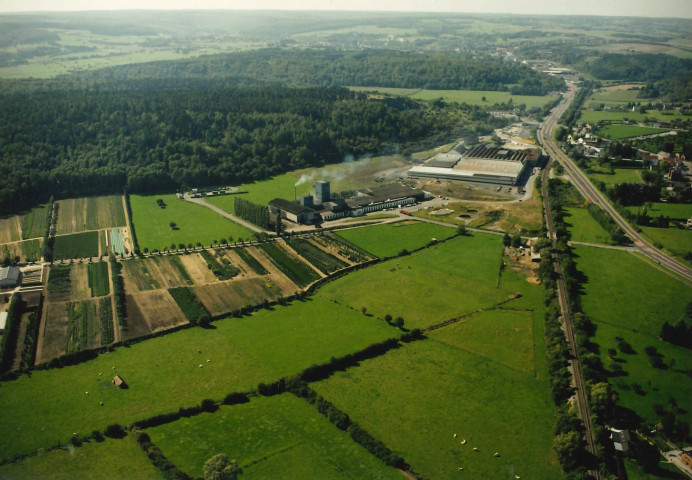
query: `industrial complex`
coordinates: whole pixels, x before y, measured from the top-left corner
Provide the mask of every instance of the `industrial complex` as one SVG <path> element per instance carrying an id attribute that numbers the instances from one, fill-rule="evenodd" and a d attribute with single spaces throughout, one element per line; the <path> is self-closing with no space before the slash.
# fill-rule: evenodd
<path id="1" fill-rule="evenodd" d="M 537 164 L 541 157 L 541 151 L 537 148 L 522 150 L 515 150 L 481 145 L 466 151 L 458 152 L 464 148 L 457 147 L 448 153 L 440 153 L 428 160 L 423 165 L 415 166 L 408 170 L 408 176 L 413 179 L 424 178 L 432 178 L 440 180 L 457 180 L 504 185 L 517 185 L 523 174 Z"/>
<path id="2" fill-rule="evenodd" d="M 391 208 L 398 208 L 416 203 L 432 196 L 421 190 L 397 183 L 357 190 L 354 195 L 344 199 L 340 198 L 332 198 L 329 181 L 318 181 L 314 183 L 315 195 L 304 195 L 297 201 L 291 201 L 279 198 L 272 199 L 268 205 L 271 222 L 275 222 L 278 214 L 282 218 L 298 224 L 318 224 L 324 221 L 328 221 L 351 216 L 359 216 L 376 211 Z"/>

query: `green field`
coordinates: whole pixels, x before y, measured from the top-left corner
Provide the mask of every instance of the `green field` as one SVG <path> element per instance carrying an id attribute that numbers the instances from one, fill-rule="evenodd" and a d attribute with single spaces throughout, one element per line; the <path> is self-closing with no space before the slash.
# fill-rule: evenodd
<path id="1" fill-rule="evenodd" d="M 598 130 L 596 134 L 603 137 L 613 139 L 620 139 L 654 134 L 669 131 L 668 129 L 645 127 L 629 125 L 608 125 L 603 128 Z"/>
<path id="2" fill-rule="evenodd" d="M 359 247 L 381 258 L 394 256 L 404 249 L 410 251 L 428 244 L 432 239 L 443 240 L 455 234 L 455 228 L 422 222 L 412 221 L 404 221 L 391 224 L 378 225 L 340 230 L 336 234 Z"/>
<path id="3" fill-rule="evenodd" d="M 195 417 L 181 419 L 175 422 L 146 430 L 152 440 L 174 464 L 190 475 L 202 477 L 202 466 L 207 459 L 218 453 L 226 453 L 229 458 L 237 459 L 243 469 L 242 479 L 308 479 L 341 480 L 362 478 L 401 479 L 401 473 L 385 465 L 352 440 L 349 435 L 335 427 L 313 407 L 291 394 L 286 394 L 270 397 L 255 397 L 248 403 L 231 406 L 223 406 L 213 414 L 205 413 Z"/>
<path id="4" fill-rule="evenodd" d="M 14 257 L 18 257 L 20 262 L 35 262 L 42 258 L 41 239 L 32 239 L 28 240 L 0 245 L 0 258 L 6 258 L 13 259 Z"/>
<path id="5" fill-rule="evenodd" d="M 53 249 L 55 259 L 83 258 L 90 257 L 95 257 L 99 255 L 98 244 L 98 231 L 90 231 L 75 234 L 61 235 L 55 237 Z"/>
<path id="6" fill-rule="evenodd" d="M 369 87 L 349 86 L 348 89 L 357 92 L 372 92 L 389 95 L 398 96 L 409 96 L 414 94 L 422 90 L 418 88 L 407 88 L 385 87 Z"/>
<path id="7" fill-rule="evenodd" d="M 588 175 L 591 179 L 603 182 L 609 186 L 617 184 L 630 183 L 643 183 L 640 171 L 637 169 L 614 168 L 614 174 L 600 173 L 588 173 Z"/>
<path id="8" fill-rule="evenodd" d="M 292 281 L 300 287 L 304 287 L 316 280 L 320 278 L 320 275 L 302 261 L 290 254 L 278 243 L 274 242 L 260 244 L 258 248 L 262 249 L 271 259 L 274 264 Z"/>
<path id="9" fill-rule="evenodd" d="M 170 248 L 173 243 L 177 248 L 180 243 L 186 245 L 190 243 L 195 246 L 198 241 L 207 247 L 214 241 L 231 236 L 235 239 L 241 237 L 245 239 L 251 238 L 252 232 L 244 227 L 221 216 L 209 209 L 183 200 L 178 200 L 174 194 L 167 195 L 145 196 L 131 195 L 132 221 L 140 248 L 156 249 L 161 250 Z M 157 204 L 156 199 L 163 199 L 166 207 L 162 208 Z M 170 221 L 176 223 L 175 230 L 169 226 Z"/>
<path id="10" fill-rule="evenodd" d="M 660 244 L 663 248 L 671 253 L 675 256 L 682 256 L 692 251 L 692 230 L 682 229 L 674 227 L 667 228 L 647 227 L 640 227 L 644 235 L 656 244 Z"/>
<path id="11" fill-rule="evenodd" d="M 397 330 L 376 319 L 321 299 L 316 298 L 269 310 L 263 310 L 250 316 L 216 322 L 213 329 L 191 328 L 117 350 L 76 366 L 52 370 L 34 371 L 31 375 L 1 384 L 0 407 L 0 460 L 27 453 L 68 440 L 73 432 L 85 434 L 114 422 L 124 424 L 160 413 L 174 411 L 183 406 L 193 406 L 205 398 L 221 399 L 230 392 L 252 390 L 261 382 L 270 382 L 282 376 L 298 372 L 315 363 L 325 363 L 333 356 L 339 357 L 398 334 Z M 117 372 L 130 387 L 125 390 L 110 387 L 110 381 Z"/>
<path id="12" fill-rule="evenodd" d="M 27 239 L 41 237 L 45 236 L 48 226 L 47 220 L 48 218 L 48 205 L 43 205 L 34 208 L 22 217 L 22 238 Z"/>
<path id="13" fill-rule="evenodd" d="M 99 479 L 128 480 L 132 479 L 143 480 L 161 480 L 162 478 L 141 449 L 130 435 L 120 440 L 107 439 L 103 442 L 90 441 L 75 449 L 71 445 L 33 456 L 16 463 L 11 463 L 0 466 L 0 478 L 15 480 L 25 480 L 48 479 L 54 480 Z"/>
<path id="14" fill-rule="evenodd" d="M 338 270 L 347 266 L 345 262 L 319 248 L 305 239 L 296 238 L 290 239 L 291 238 L 285 240 L 288 244 L 288 245 L 304 258 L 323 272 L 328 273 Z"/>
<path id="15" fill-rule="evenodd" d="M 119 195 L 115 196 L 91 197 L 87 197 L 86 214 L 86 229 L 89 230 L 125 226 L 126 222 L 123 203 L 123 197 Z"/>
<path id="16" fill-rule="evenodd" d="M 108 269 L 107 263 L 103 262 L 99 262 L 97 263 L 92 263 L 88 264 L 88 279 L 92 297 L 104 296 L 110 294 L 110 289 Z"/>
<path id="17" fill-rule="evenodd" d="M 586 208 L 572 207 L 565 207 L 565 219 L 570 235 L 571 240 L 578 242 L 607 244 L 612 243 L 610 236 L 603 228 L 590 214 Z"/>
<path id="18" fill-rule="evenodd" d="M 525 104 L 527 108 L 541 108 L 548 103 L 555 100 L 555 97 L 549 96 L 537 96 L 513 95 L 509 92 L 487 91 L 459 90 L 421 90 L 410 96 L 413 98 L 423 100 L 434 100 L 440 98 L 448 102 L 454 102 L 491 107 L 495 103 L 507 103 L 511 100 L 513 105 L 517 106 L 521 104 Z M 484 96 L 486 100 L 483 101 Z"/>
<path id="19" fill-rule="evenodd" d="M 356 272 L 327 284 L 318 291 L 317 295 L 360 310 L 365 307 L 369 313 L 381 318 L 388 314 L 395 318 L 401 316 L 408 328 L 424 328 L 495 305 L 508 299 L 509 294 L 537 288 L 527 282 L 518 285 L 514 283 L 508 287 L 498 281 L 502 250 L 502 239 L 498 236 L 474 233 L 474 236 L 458 237 L 447 242 L 405 257 L 396 258 Z M 512 276 L 515 272 L 504 270 L 503 275 Z M 514 300 L 507 304 L 516 309 Z M 375 288 L 376 284 L 387 287 Z"/>
<path id="20" fill-rule="evenodd" d="M 686 221 L 688 219 L 692 216 L 692 204 L 679 204 L 655 202 L 649 208 L 648 205 L 642 206 L 633 206 L 625 207 L 626 209 L 635 214 L 642 211 L 646 207 L 648 211 L 648 215 L 653 218 L 657 218 L 661 215 L 668 217 L 672 220 Z"/>
<path id="21" fill-rule="evenodd" d="M 328 379 L 313 385 L 314 389 L 411 464 L 413 471 L 426 478 L 509 478 L 554 479 L 560 476 L 555 456 L 551 449 L 552 408 L 546 377 L 537 378 L 466 350 L 462 329 L 455 334 L 459 346 L 433 339 L 408 344 L 381 357 L 362 362 L 359 367 L 337 373 Z M 500 337 L 487 352 L 505 349 L 505 338 Z M 480 345 L 472 338 L 470 343 L 487 350 L 488 344 Z M 464 446 L 459 443 L 462 439 L 468 440 Z M 493 343 L 492 337 L 486 342 Z"/>
<path id="22" fill-rule="evenodd" d="M 197 324 L 206 319 L 210 319 L 209 313 L 194 294 L 193 290 L 187 287 L 177 287 L 168 290 L 171 295 L 184 314 L 188 321 L 193 324 Z"/>
<path id="23" fill-rule="evenodd" d="M 582 299 L 583 310 L 597 326 L 594 340 L 600 347 L 600 354 L 606 368 L 614 361 L 609 358 L 608 348 L 618 349 L 617 357 L 624 360 L 620 365 L 629 375 L 614 378 L 612 382 L 616 387 L 623 405 L 633 409 L 648 422 L 657 421 L 651 407 L 654 402 L 667 406 L 669 396 L 675 397 L 681 407 L 687 410 L 685 416 L 688 423 L 692 418 L 691 405 L 692 393 L 692 384 L 684 372 L 692 367 L 692 353 L 688 350 L 658 340 L 663 322 L 675 323 L 682 318 L 687 304 L 692 297 L 692 288 L 686 286 L 632 255 L 625 252 L 578 246 L 575 250 L 578 268 L 587 278 Z M 652 367 L 643 349 L 650 344 L 663 354 L 663 360 L 667 364 L 674 360 L 676 367 L 663 370 Z M 636 353 L 632 355 L 620 353 L 616 337 L 621 337 L 633 347 Z M 637 394 L 631 387 L 637 382 L 646 394 Z"/>
<path id="24" fill-rule="evenodd" d="M 588 123 L 611 122 L 622 122 L 625 118 L 639 122 L 643 122 L 647 118 L 655 118 L 662 121 L 671 121 L 677 119 L 685 119 L 687 117 L 679 113 L 672 113 L 655 110 L 650 110 L 645 113 L 626 111 L 620 111 L 606 110 L 600 111 L 587 109 L 589 110 L 582 110 L 579 119 L 580 121 Z"/>
<path id="25" fill-rule="evenodd" d="M 614 102 L 622 102 L 626 103 L 633 102 L 648 102 L 648 99 L 639 98 L 640 89 L 629 89 L 623 90 L 619 89 L 617 90 L 605 90 L 594 93 L 589 99 L 589 101 L 599 102 L 597 101 Z M 640 85 L 641 87 L 645 85 Z"/>

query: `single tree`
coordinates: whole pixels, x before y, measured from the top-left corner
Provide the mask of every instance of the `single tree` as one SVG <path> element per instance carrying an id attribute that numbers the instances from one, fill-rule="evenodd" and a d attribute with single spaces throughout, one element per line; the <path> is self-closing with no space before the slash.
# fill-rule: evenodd
<path id="1" fill-rule="evenodd" d="M 169 226 L 171 229 L 175 229 L 177 225 L 176 222 L 171 221 L 170 223 L 169 221 Z"/>
<path id="2" fill-rule="evenodd" d="M 511 242 L 511 238 L 509 234 L 507 233 L 506 232 L 503 236 L 503 245 L 506 247 L 510 246 Z"/>
<path id="3" fill-rule="evenodd" d="M 239 474 L 242 474 L 242 470 L 237 461 L 228 459 L 227 455 L 223 454 L 217 454 L 206 461 L 203 468 L 204 476 L 204 480 L 236 480 Z"/>

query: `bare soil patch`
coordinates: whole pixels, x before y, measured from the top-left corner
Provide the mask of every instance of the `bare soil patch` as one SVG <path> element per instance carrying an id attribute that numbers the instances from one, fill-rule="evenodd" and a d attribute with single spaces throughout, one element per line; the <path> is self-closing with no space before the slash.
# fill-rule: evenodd
<path id="1" fill-rule="evenodd" d="M 133 300 L 137 304 L 139 312 L 147 323 L 151 332 L 155 332 L 168 329 L 183 324 L 188 323 L 183 313 L 178 306 L 167 290 L 153 290 L 155 291 L 142 292 L 132 295 Z"/>
<path id="2" fill-rule="evenodd" d="M 151 263 L 148 258 L 140 260 L 130 260 L 122 261 L 122 272 L 126 291 L 133 293 L 162 288 L 157 279 L 150 270 Z"/>
<path id="3" fill-rule="evenodd" d="M 237 278 L 258 277 L 251 267 L 247 265 L 235 251 L 235 249 L 227 249 L 219 252 L 222 256 L 229 260 L 230 263 L 241 270 L 241 272 Z"/>
<path id="4" fill-rule="evenodd" d="M 132 295 L 126 295 L 126 325 L 121 328 L 121 338 L 124 340 L 140 337 L 151 333 L 151 330 L 140 309 Z"/>
<path id="5" fill-rule="evenodd" d="M 181 255 L 178 257 L 196 285 L 201 285 L 213 283 L 216 283 L 218 280 L 207 266 L 205 260 L 197 253 L 191 253 L 193 254 Z"/>
<path id="6" fill-rule="evenodd" d="M 67 327 L 68 321 L 66 311 L 66 302 L 47 303 L 43 320 L 44 324 L 42 342 L 42 348 L 37 353 L 36 363 L 42 363 L 66 353 L 67 341 Z"/>
<path id="7" fill-rule="evenodd" d="M 531 248 L 519 249 L 508 247 L 505 250 L 505 256 L 503 260 L 507 268 L 520 273 L 524 275 L 529 283 L 536 284 L 540 284 L 538 273 L 539 262 L 533 262 L 531 259 Z"/>
<path id="8" fill-rule="evenodd" d="M 251 278 L 226 281 L 215 284 L 200 286 L 194 288 L 195 293 L 207 310 L 214 316 L 229 313 L 247 305 L 256 305 L 261 304 L 266 300 L 272 301 L 282 296 L 289 295 L 297 291 L 297 286 L 292 290 L 283 291 L 269 276 Z"/>

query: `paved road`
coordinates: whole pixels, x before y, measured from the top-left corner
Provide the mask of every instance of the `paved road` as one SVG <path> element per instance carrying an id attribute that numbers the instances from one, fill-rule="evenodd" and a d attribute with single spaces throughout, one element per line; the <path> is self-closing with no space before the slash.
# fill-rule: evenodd
<path id="1" fill-rule="evenodd" d="M 640 235 L 615 209 L 577 166 L 555 143 L 553 133 L 561 116 L 573 99 L 575 91 L 575 87 L 571 86 L 565 99 L 546 120 L 538 133 L 538 139 L 550 156 L 561 163 L 565 169 L 571 181 L 585 198 L 601 206 L 633 241 L 636 248 L 642 253 L 660 265 L 689 281 L 692 281 L 692 269 L 684 265 L 657 249 Z"/>
<path id="2" fill-rule="evenodd" d="M 184 200 L 203 206 L 212 210 L 218 214 L 236 223 L 237 223 L 254 232 L 260 233 L 263 232 L 268 233 L 272 233 L 272 232 L 264 230 L 259 227 L 223 210 L 216 206 L 208 203 L 202 198 L 193 198 L 186 194 L 185 195 Z"/>
<path id="3" fill-rule="evenodd" d="M 552 214 L 550 207 L 547 188 L 548 176 L 553 159 L 551 158 L 543 173 L 542 190 L 544 201 L 546 223 L 552 246 L 551 253 L 557 278 L 559 304 L 562 312 L 564 329 L 572 359 L 571 363 L 573 379 L 576 387 L 577 401 L 580 417 L 584 425 L 587 450 L 596 459 L 598 455 L 589 408 L 587 400 L 586 391 L 582 376 L 579 356 L 573 322 L 561 264 L 557 249 L 557 239 L 555 232 Z M 600 480 L 600 473 L 596 470 L 592 470 L 588 472 L 595 480 Z M 572 99 L 568 97 L 567 101 L 557 109 L 558 115 L 561 107 L 567 106 Z"/>

